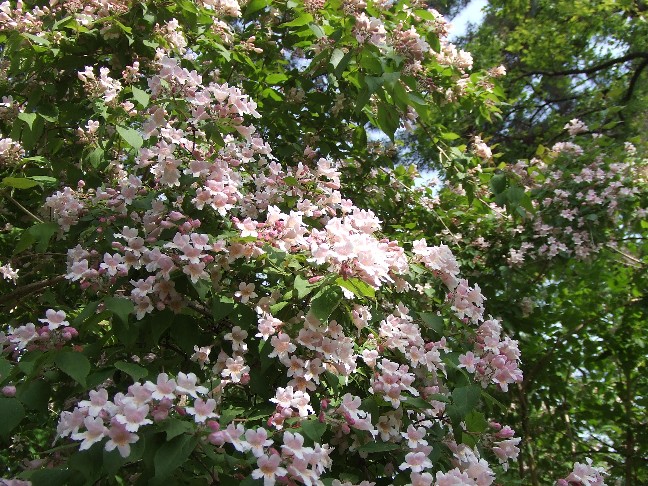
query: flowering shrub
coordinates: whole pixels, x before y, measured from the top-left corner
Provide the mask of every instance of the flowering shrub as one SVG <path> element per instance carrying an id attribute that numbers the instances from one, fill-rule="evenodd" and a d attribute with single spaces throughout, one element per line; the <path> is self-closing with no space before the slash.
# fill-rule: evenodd
<path id="1" fill-rule="evenodd" d="M 1 436 L 12 444 L 1 454 L 14 483 L 53 484 L 198 482 L 260 484 L 493 484 L 496 470 L 518 457 L 520 440 L 512 429 L 487 419 L 499 403 L 490 394 L 521 381 L 519 349 L 489 313 L 479 286 L 465 279 L 450 248 L 420 240 L 404 243 L 385 237 L 379 216 L 354 202 L 342 182 L 354 164 L 370 160 L 364 125 L 371 123 L 392 138 L 397 128 L 424 121 L 437 102 L 479 104 L 492 94 L 491 73 L 466 75 L 473 58 L 446 41 L 446 24 L 438 13 L 407 2 L 336 4 L 254 1 L 248 2 L 180 2 L 2 2 L 0 20 L 9 97 L 3 99 L 1 156 L 2 188 L 18 214 L 4 213 L 3 260 L 6 318 L 1 336 Z M 30 316 L 46 314 L 37 327 Z M 344 106 L 347 95 L 356 105 Z"/>

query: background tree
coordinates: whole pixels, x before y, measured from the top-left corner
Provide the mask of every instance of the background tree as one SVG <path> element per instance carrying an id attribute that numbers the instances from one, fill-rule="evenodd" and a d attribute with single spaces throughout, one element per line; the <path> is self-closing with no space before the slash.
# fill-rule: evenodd
<path id="1" fill-rule="evenodd" d="M 476 62 L 483 67 L 504 64 L 508 75 L 500 80 L 509 101 L 490 124 L 482 118 L 457 112 L 443 113 L 438 117 L 439 140 L 447 126 L 460 135 L 459 140 L 478 135 L 495 148 L 496 158 L 481 164 L 478 178 L 464 178 L 470 147 L 464 144 L 439 150 L 439 144 L 430 144 L 428 133 L 417 132 L 405 140 L 412 149 L 404 159 L 417 161 L 420 166 L 436 168 L 448 187 L 468 195 L 453 219 L 442 205 L 436 212 L 444 216 L 442 224 L 430 219 L 431 232 L 468 233 L 481 251 L 462 255 L 482 274 L 492 275 L 484 285 L 484 294 L 494 299 L 504 295 L 521 306 L 498 309 L 523 346 L 525 375 L 514 416 L 530 441 L 522 451 L 519 474 L 523 483 L 541 484 L 549 480 L 547 472 L 558 465 L 557 457 L 590 453 L 607 457 L 614 475 L 626 484 L 642 483 L 648 449 L 643 433 L 646 382 L 640 371 L 646 365 L 641 316 L 645 309 L 645 209 L 645 194 L 629 205 L 615 198 L 601 204 L 617 206 L 620 213 L 603 227 L 595 214 L 589 214 L 589 236 L 557 249 L 553 256 L 521 251 L 520 237 L 537 242 L 538 229 L 525 224 L 525 213 L 545 212 L 541 200 L 554 197 L 558 186 L 540 188 L 528 178 L 544 163 L 564 171 L 565 180 L 574 176 L 596 156 L 625 164 L 628 178 L 645 178 L 645 165 L 631 166 L 635 151 L 645 155 L 645 142 L 641 136 L 646 124 L 646 8 L 642 2 L 504 2 L 490 1 L 483 23 L 464 37 L 460 44 L 476 54 Z M 569 157 L 567 165 L 557 167 L 555 159 L 545 160 L 547 151 L 569 149 L 563 144 L 568 126 L 574 144 L 587 145 L 588 132 L 599 136 L 589 158 Z M 579 187 L 565 183 L 559 196 L 568 199 L 589 188 L 601 194 L 591 179 Z M 547 227 L 570 228 L 570 212 L 542 218 Z M 507 209 L 507 216 L 486 216 L 486 205 L 493 195 L 499 207 Z M 596 240 L 598 250 L 582 261 L 574 252 Z M 465 203 L 471 205 L 479 232 L 467 229 Z M 479 192 L 480 182 L 490 184 L 490 194 Z M 489 232 L 484 217 L 494 222 Z M 550 237 L 563 242 L 563 238 L 554 232 Z"/>

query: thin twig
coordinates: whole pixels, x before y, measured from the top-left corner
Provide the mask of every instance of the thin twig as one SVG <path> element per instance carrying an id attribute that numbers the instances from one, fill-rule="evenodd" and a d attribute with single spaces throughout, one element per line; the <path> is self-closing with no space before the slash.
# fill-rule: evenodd
<path id="1" fill-rule="evenodd" d="M 45 223 L 42 219 L 35 215 L 17 201 L 10 195 L 7 195 L 7 198 L 11 201 L 24 212 L 35 220 L 40 223 Z"/>
<path id="2" fill-rule="evenodd" d="M 640 260 L 633 256 L 623 252 L 617 248 L 616 249 L 613 245 L 607 244 L 606 243 L 606 247 L 615 251 L 629 260 L 643 266 L 647 264 L 641 260 Z"/>

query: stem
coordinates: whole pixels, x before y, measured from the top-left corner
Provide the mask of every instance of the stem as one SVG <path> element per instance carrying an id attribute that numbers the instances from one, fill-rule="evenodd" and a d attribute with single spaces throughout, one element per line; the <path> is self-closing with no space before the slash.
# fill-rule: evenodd
<path id="1" fill-rule="evenodd" d="M 518 387 L 518 395 L 521 411 L 521 417 L 524 433 L 524 440 L 526 444 L 528 460 L 527 461 L 527 468 L 531 478 L 530 484 L 533 486 L 540 486 L 538 479 L 536 466 L 533 447 L 532 444 L 533 438 L 529 421 L 528 402 L 525 394 L 526 390 L 523 382 Z"/>
<path id="2" fill-rule="evenodd" d="M 0 306 L 4 306 L 14 301 L 22 298 L 30 294 L 47 288 L 65 279 L 65 275 L 60 275 L 46 280 L 35 282 L 16 289 L 12 292 L 0 297 Z"/>
<path id="3" fill-rule="evenodd" d="M 640 260 L 633 256 L 623 252 L 617 248 L 609 244 L 606 244 L 606 247 L 618 253 L 623 256 L 629 260 L 642 266 L 646 265 L 645 264 L 642 260 Z"/>
<path id="4" fill-rule="evenodd" d="M 624 474 L 625 478 L 625 486 L 631 486 L 634 484 L 633 477 L 634 476 L 633 472 L 634 444 L 635 444 L 632 415 L 632 403 L 633 399 L 632 390 L 632 379 L 630 370 L 625 370 L 624 374 L 626 383 L 624 388 L 623 405 L 626 417 L 625 418 L 626 425 L 625 442 L 625 469 Z"/>
<path id="5" fill-rule="evenodd" d="M 42 219 L 35 215 L 17 201 L 10 195 L 7 195 L 7 198 L 11 201 L 26 214 L 35 220 L 40 223 L 45 223 Z"/>

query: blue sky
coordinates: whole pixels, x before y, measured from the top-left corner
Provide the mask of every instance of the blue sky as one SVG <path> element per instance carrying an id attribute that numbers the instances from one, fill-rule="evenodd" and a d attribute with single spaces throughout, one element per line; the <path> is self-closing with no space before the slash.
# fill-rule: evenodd
<path id="1" fill-rule="evenodd" d="M 451 40 L 464 34 L 467 30 L 468 24 L 479 24 L 483 20 L 484 14 L 480 10 L 488 4 L 488 0 L 471 0 L 469 4 L 454 18 L 451 21 L 453 27 L 449 36 Z"/>

